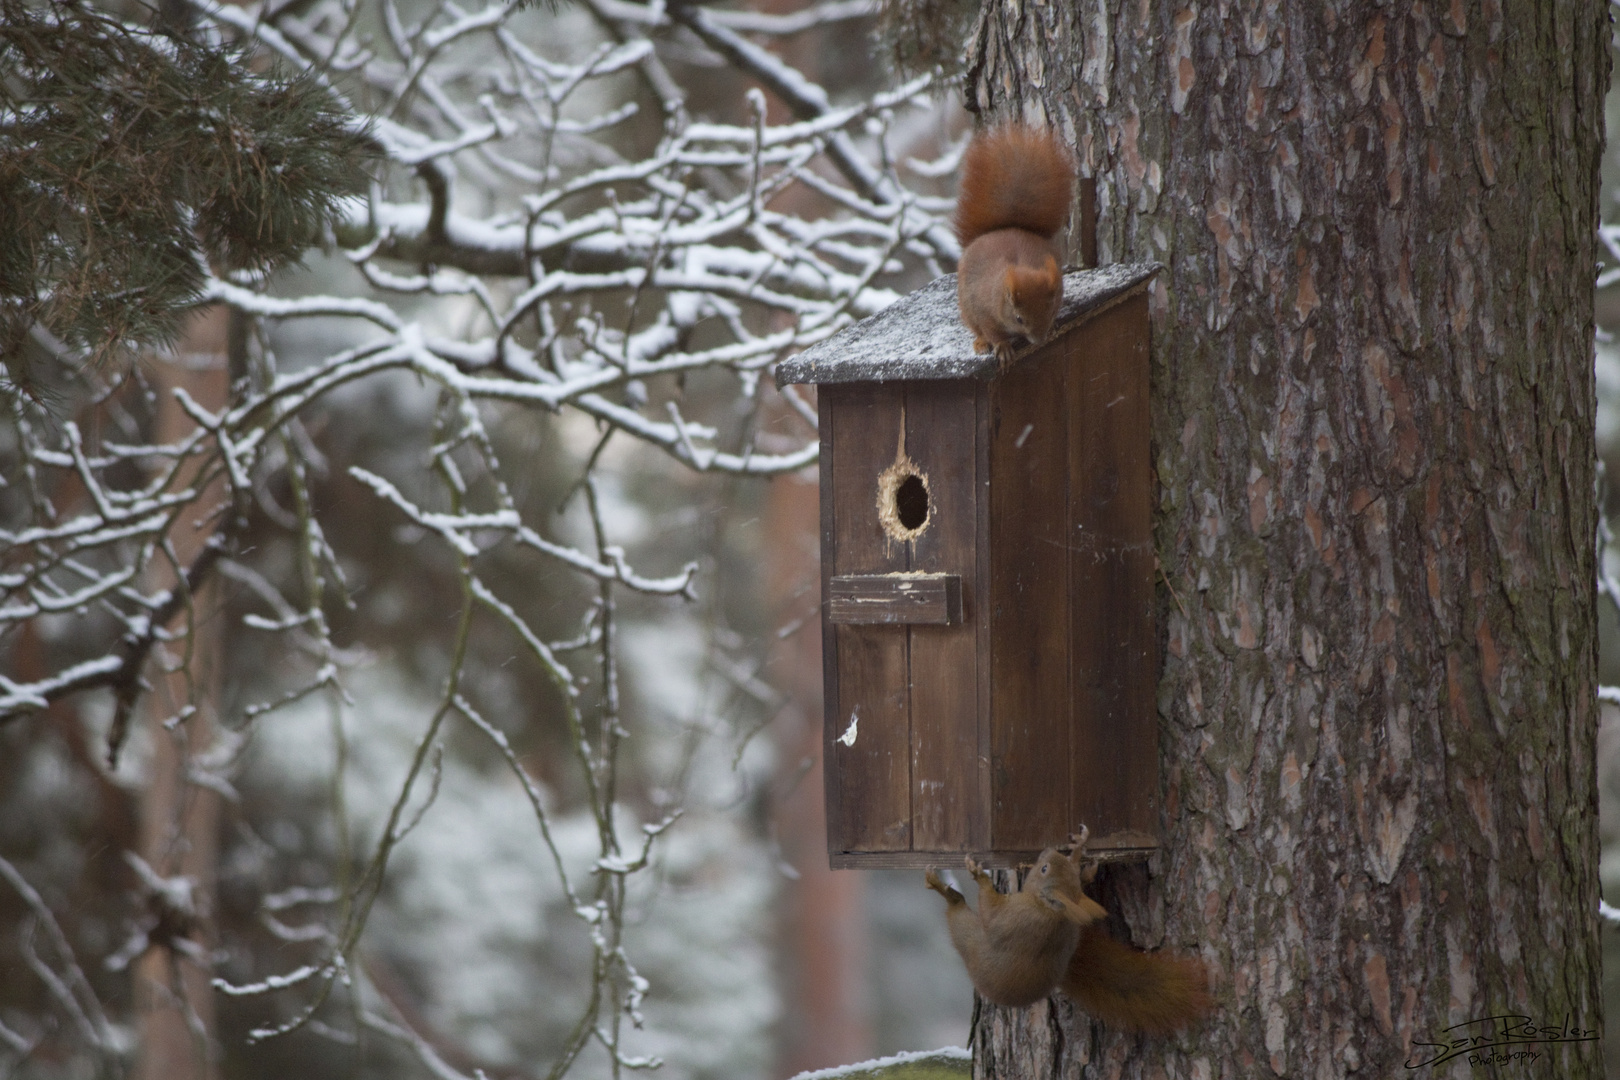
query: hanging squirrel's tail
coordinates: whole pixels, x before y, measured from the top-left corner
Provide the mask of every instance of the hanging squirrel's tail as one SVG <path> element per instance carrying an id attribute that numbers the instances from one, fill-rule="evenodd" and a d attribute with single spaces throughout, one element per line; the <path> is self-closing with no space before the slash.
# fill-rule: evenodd
<path id="1" fill-rule="evenodd" d="M 1159 953 L 1147 953 L 1109 937 L 1098 925 L 1082 929 L 1080 940 L 1059 987 L 1092 1017 L 1113 1028 L 1163 1036 L 1185 1027 L 1207 1014 L 1211 1007 L 1206 968 L 1197 958 Z"/>

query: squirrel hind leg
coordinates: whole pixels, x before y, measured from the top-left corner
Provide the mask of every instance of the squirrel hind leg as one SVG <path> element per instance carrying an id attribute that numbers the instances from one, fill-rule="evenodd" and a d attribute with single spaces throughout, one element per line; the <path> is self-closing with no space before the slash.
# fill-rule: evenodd
<path id="1" fill-rule="evenodd" d="M 988 918 L 1007 898 L 997 887 L 986 870 L 973 856 L 969 855 L 964 860 L 965 866 L 978 887 L 978 909 L 982 918 Z"/>
<path id="2" fill-rule="evenodd" d="M 970 854 L 964 858 L 964 867 L 980 887 L 994 889 L 994 885 L 983 865 Z"/>
<path id="3" fill-rule="evenodd" d="M 1095 858 L 1086 856 L 1086 849 L 1089 839 L 1089 827 L 1082 824 L 1078 832 L 1070 834 L 1066 847 L 1070 859 L 1079 864 L 1079 875 L 1083 884 L 1090 884 L 1096 879 L 1101 863 Z"/>
<path id="4" fill-rule="evenodd" d="M 944 897 L 948 905 L 952 906 L 965 903 L 965 897 L 957 890 L 945 882 L 936 871 L 930 870 L 926 872 L 925 881 L 927 888 L 937 892 Z"/>
<path id="5" fill-rule="evenodd" d="M 1077 926 L 1084 927 L 1108 918 L 1108 911 L 1082 892 L 1075 900 L 1056 892 L 1042 897 L 1047 904 Z"/>

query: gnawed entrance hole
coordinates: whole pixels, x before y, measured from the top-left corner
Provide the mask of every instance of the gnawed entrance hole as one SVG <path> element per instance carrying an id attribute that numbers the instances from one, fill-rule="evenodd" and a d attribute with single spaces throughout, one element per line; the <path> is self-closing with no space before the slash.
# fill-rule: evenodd
<path id="1" fill-rule="evenodd" d="M 931 516 L 931 503 L 927 476 L 900 449 L 893 463 L 878 476 L 878 511 L 880 524 L 888 538 L 901 542 L 913 541 L 927 529 Z"/>

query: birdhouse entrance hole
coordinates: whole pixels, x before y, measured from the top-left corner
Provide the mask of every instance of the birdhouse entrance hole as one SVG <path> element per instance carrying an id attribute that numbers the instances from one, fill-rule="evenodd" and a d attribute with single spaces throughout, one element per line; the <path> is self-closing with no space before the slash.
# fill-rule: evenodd
<path id="1" fill-rule="evenodd" d="M 927 489 L 920 476 L 913 475 L 905 478 L 895 492 L 895 503 L 900 524 L 906 529 L 916 531 L 926 522 L 928 514 L 928 504 Z"/>
<path id="2" fill-rule="evenodd" d="M 879 475 L 878 509 L 880 522 L 885 533 L 890 539 L 901 542 L 913 541 L 924 532 L 929 524 L 930 502 L 927 476 L 902 451 L 893 464 Z"/>

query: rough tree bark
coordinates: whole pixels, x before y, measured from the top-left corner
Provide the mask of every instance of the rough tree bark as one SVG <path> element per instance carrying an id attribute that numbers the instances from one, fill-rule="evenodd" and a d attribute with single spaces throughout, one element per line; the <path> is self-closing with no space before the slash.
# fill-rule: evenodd
<path id="1" fill-rule="evenodd" d="M 1596 839 L 1592 275 L 1609 29 L 1603 2 L 1470 0 L 1166 5 L 1110 0 L 1041 5 L 995 0 L 972 43 L 969 95 L 986 115 L 1022 114 L 1063 130 L 1099 188 L 1101 260 L 1158 259 L 1167 265 L 1156 298 L 1153 429 L 1159 496 L 1163 848 L 1150 865 L 1114 874 L 1102 897 L 1143 946 L 1199 950 L 1214 972 L 1218 1012 L 1202 1029 L 1157 1043 L 1101 1031 L 1061 1000 L 1026 1010 L 986 1010 L 977 1053 L 977 1076 L 1473 1076 L 1467 1055 L 1411 1072 L 1445 1041 L 1501 1025 L 1453 1026 L 1505 1013 L 1564 1030 L 1565 1040 L 1532 1044 L 1514 1076 L 1599 1076 L 1599 1026 Z"/>

